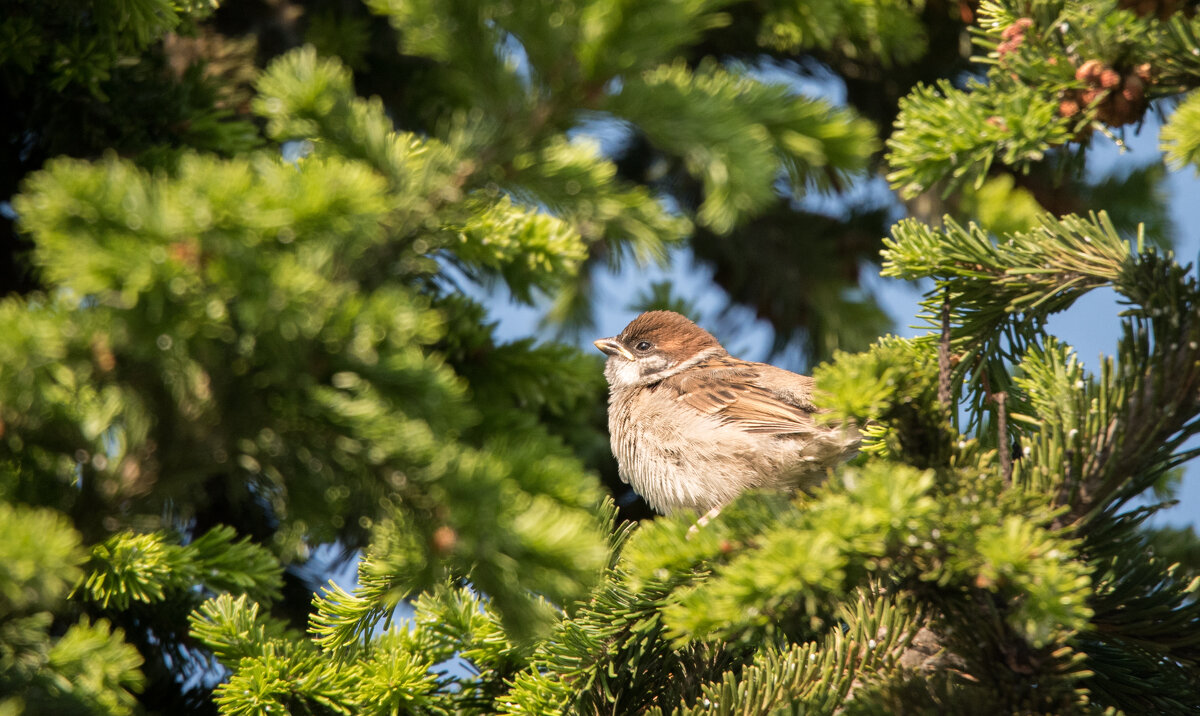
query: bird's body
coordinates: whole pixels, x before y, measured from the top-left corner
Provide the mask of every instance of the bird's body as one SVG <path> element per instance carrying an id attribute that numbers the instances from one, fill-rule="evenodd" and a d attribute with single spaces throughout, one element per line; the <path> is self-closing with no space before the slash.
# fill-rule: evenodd
<path id="1" fill-rule="evenodd" d="M 860 436 L 854 429 L 815 421 L 816 407 L 810 401 L 813 379 L 765 364 L 745 361 L 730 356 L 711 335 L 677 313 L 658 311 L 640 315 L 617 337 L 595 341 L 609 357 L 604 371 L 610 385 L 608 417 L 612 448 L 622 476 L 656 511 L 667 514 L 688 508 L 702 514 L 725 505 L 742 492 L 755 488 L 794 489 L 819 482 L 828 468 L 855 454 Z"/>

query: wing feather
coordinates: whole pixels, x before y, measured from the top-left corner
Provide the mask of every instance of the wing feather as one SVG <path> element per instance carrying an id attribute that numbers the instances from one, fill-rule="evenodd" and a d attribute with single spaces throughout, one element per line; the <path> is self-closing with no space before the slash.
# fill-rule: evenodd
<path id="1" fill-rule="evenodd" d="M 749 433 L 788 434 L 811 432 L 814 427 L 813 414 L 816 408 L 801 397 L 806 393 L 812 380 L 789 372 L 796 380 L 784 390 L 772 390 L 762 386 L 762 365 L 739 362 L 735 364 L 718 359 L 671 377 L 667 381 L 678 393 L 677 399 L 700 412 Z M 780 375 L 771 375 L 773 382 L 777 382 Z M 779 369 L 772 370 L 785 373 Z"/>

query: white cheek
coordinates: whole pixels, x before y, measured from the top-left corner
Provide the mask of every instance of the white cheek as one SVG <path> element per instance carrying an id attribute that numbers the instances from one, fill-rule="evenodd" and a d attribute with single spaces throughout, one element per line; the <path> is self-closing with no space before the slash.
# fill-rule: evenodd
<path id="1" fill-rule="evenodd" d="M 612 355 L 606 362 L 604 373 L 609 385 L 614 388 L 633 387 L 641 381 L 640 369 L 637 363 Z"/>

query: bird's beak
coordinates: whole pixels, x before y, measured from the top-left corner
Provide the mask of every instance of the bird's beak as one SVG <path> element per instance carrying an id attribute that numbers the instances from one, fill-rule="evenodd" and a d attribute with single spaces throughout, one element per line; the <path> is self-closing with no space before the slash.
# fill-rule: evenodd
<path id="1" fill-rule="evenodd" d="M 635 360 L 634 355 L 623 345 L 615 338 L 603 338 L 594 341 L 594 345 L 602 352 L 610 356 L 620 356 L 631 361 Z"/>

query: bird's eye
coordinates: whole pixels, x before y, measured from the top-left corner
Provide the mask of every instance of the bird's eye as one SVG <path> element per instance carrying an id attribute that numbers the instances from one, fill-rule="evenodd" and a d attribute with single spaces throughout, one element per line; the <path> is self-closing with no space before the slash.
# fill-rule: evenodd
<path id="1" fill-rule="evenodd" d="M 651 343 L 643 340 L 636 344 L 635 349 L 642 352 L 647 351 L 651 348 Z"/>

